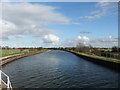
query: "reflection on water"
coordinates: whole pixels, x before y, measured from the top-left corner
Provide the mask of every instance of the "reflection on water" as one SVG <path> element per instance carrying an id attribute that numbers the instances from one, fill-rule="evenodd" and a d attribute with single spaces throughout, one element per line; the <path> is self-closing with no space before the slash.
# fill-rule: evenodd
<path id="1" fill-rule="evenodd" d="M 4 72 L 8 74 L 10 77 L 13 86 L 14 85 L 15 87 L 24 88 L 105 88 L 118 87 L 118 73 L 111 70 L 107 68 L 100 66 L 88 61 L 81 58 L 71 53 L 63 51 L 57 50 L 53 50 L 47 52 L 31 56 L 16 60 L 10 63 L 3 67 Z"/>

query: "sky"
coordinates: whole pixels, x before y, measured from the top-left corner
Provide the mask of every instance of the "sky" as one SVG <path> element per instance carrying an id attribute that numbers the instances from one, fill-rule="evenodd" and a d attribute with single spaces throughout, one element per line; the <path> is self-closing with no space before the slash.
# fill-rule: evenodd
<path id="1" fill-rule="evenodd" d="M 14 2 L 9 3 L 7 2 L 3 2 L 5 3 L 0 3 L 0 4 L 2 8 L 0 11 L 0 33 L 1 31 L 0 39 L 0 46 L 21 47 L 74 47 L 79 43 L 83 43 L 86 45 L 90 45 L 96 47 L 108 47 L 117 46 L 118 44 L 118 10 L 117 3 L 113 2 L 28 2 L 22 3 L 24 2 L 18 2 L 20 3 Z"/>

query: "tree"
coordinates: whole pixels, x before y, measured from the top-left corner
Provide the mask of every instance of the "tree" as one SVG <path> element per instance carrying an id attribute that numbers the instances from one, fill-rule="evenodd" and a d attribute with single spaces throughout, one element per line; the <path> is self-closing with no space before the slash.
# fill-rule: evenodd
<path id="1" fill-rule="evenodd" d="M 44 48 L 42 47 L 38 47 L 37 50 L 42 50 Z"/>
<path id="2" fill-rule="evenodd" d="M 120 51 L 120 48 L 116 47 L 118 46 L 113 46 L 112 48 L 112 52 L 116 52 Z"/>
<path id="3" fill-rule="evenodd" d="M 84 53 L 90 52 L 90 47 L 85 45 L 86 44 L 84 44 L 80 42 L 77 44 L 76 51 L 79 52 L 86 52 Z"/>

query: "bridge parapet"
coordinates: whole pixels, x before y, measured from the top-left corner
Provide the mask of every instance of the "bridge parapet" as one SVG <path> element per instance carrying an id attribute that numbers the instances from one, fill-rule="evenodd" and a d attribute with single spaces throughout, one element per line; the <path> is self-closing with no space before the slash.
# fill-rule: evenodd
<path id="1" fill-rule="evenodd" d="M 10 80 L 8 75 L 1 71 L 3 70 L 0 70 L 0 71 L 0 90 L 4 89 L 3 88 L 7 90 L 13 90 L 12 87 Z M 5 79 L 6 79 L 6 80 L 5 81 Z"/>

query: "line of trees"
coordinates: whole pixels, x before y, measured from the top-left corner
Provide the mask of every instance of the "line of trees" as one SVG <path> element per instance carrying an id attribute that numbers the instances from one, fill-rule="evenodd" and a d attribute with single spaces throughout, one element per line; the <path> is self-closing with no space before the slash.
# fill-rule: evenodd
<path id="1" fill-rule="evenodd" d="M 52 48 L 46 48 L 40 47 L 32 48 L 34 47 L 25 48 L 27 47 L 19 48 L 11 48 L 7 46 L 3 47 L 0 48 L 5 49 L 20 49 L 20 51 L 23 51 L 27 49 L 27 50 L 32 51 L 46 49 L 52 49 L 56 50 L 54 49 L 65 50 L 72 50 L 77 52 L 81 52 L 89 54 L 101 56 L 113 58 L 117 58 L 118 59 L 119 58 L 120 60 L 120 47 L 114 46 L 111 48 L 100 48 L 92 47 L 91 45 L 87 46 L 82 43 L 78 43 L 76 47 L 66 47 Z"/>
<path id="2" fill-rule="evenodd" d="M 37 50 L 41 50 L 46 48 L 40 47 L 28 47 L 16 48 L 12 47 L 14 48 L 12 48 L 8 46 L 3 46 L 5 47 L 1 46 L 0 45 L 0 49 L 9 49 L 7 50 L 12 49 L 20 49 L 22 51 L 26 49 L 28 49 L 32 51 Z"/>
<path id="3" fill-rule="evenodd" d="M 53 48 L 49 48 L 47 49 L 52 49 L 56 50 L 54 49 L 65 50 L 72 50 L 77 52 L 81 52 L 93 55 L 101 56 L 106 57 L 120 59 L 120 54 L 119 56 L 120 52 L 120 48 L 116 46 L 114 46 L 111 48 L 100 48 L 92 47 L 91 45 L 87 46 L 82 43 L 78 43 L 76 47 L 65 47 Z"/>

